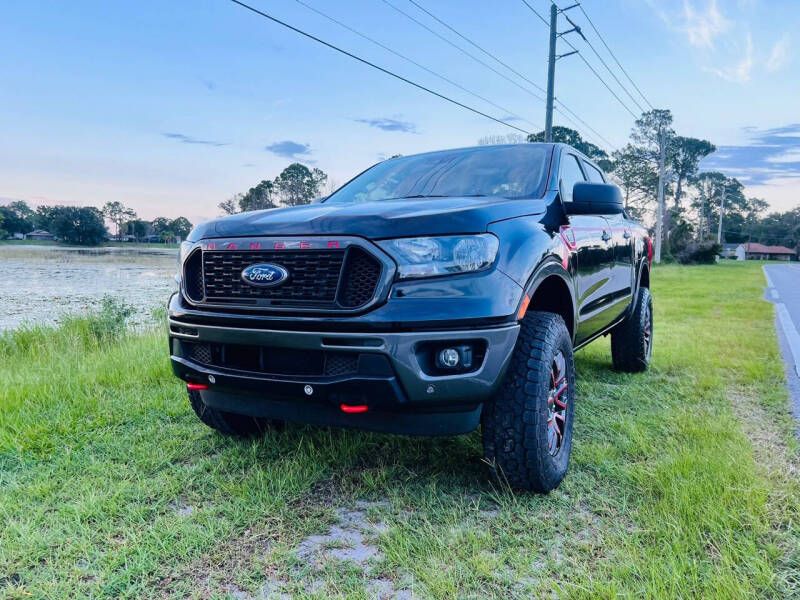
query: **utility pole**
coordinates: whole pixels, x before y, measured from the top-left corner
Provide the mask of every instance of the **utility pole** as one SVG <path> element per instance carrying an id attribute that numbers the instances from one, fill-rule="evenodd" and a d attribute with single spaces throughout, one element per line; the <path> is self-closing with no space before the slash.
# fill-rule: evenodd
<path id="1" fill-rule="evenodd" d="M 727 187 L 723 186 L 722 193 L 719 218 L 718 230 L 717 243 L 720 244 L 722 243 L 722 232 L 723 216 L 726 197 L 726 188 Z"/>
<path id="2" fill-rule="evenodd" d="M 577 50 L 560 55 L 556 55 L 556 48 L 557 38 L 570 33 L 575 32 L 584 37 L 580 27 L 576 25 L 567 17 L 573 28 L 558 34 L 557 32 L 558 18 L 558 14 L 579 6 L 579 4 L 574 4 L 570 6 L 560 9 L 553 3 L 551 3 L 550 14 L 550 29 L 549 46 L 546 109 L 545 124 L 545 142 L 549 143 L 553 141 L 552 128 L 554 104 L 554 92 L 555 64 L 558 59 L 577 53 Z"/>
<path id="3" fill-rule="evenodd" d="M 549 143 L 552 142 L 552 128 L 554 97 L 554 85 L 556 54 L 557 24 L 558 9 L 553 2 L 550 8 L 550 28 L 549 47 L 548 70 L 546 106 L 545 131 L 545 142 Z"/>
<path id="4" fill-rule="evenodd" d="M 654 259 L 656 263 L 661 263 L 661 255 L 663 231 L 664 197 L 665 161 L 665 149 L 666 135 L 663 127 L 659 133 L 660 156 L 659 161 L 658 196 L 658 201 L 656 229 L 655 251 L 655 255 Z"/>

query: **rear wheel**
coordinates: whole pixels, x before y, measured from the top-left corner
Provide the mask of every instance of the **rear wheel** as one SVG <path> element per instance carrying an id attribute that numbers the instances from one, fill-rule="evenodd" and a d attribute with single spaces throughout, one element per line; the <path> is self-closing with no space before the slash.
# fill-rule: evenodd
<path id="1" fill-rule="evenodd" d="M 236 414 L 211 408 L 204 403 L 199 390 L 188 390 L 189 401 L 195 413 L 204 424 L 224 434 L 242 436 L 260 435 L 271 429 L 278 429 L 282 427 L 282 421 Z"/>
<path id="2" fill-rule="evenodd" d="M 616 370 L 627 372 L 640 372 L 646 370 L 650 363 L 652 353 L 653 331 L 653 320 L 652 297 L 648 288 L 641 287 L 637 293 L 636 302 L 632 313 L 621 323 L 614 328 L 611 333 L 611 348 L 613 365 Z"/>
<path id="3" fill-rule="evenodd" d="M 496 477 L 515 488 L 546 493 L 558 486 L 567 471 L 571 449 L 575 394 L 572 341 L 563 319 L 559 315 L 545 312 L 531 312 L 522 323 L 519 337 L 501 390 L 485 404 L 482 417 L 482 432 L 485 456 Z"/>

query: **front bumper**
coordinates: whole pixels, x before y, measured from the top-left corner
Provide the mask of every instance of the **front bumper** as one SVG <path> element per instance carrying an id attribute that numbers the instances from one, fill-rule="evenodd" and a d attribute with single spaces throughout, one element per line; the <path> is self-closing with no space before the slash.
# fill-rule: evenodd
<path id="1" fill-rule="evenodd" d="M 184 381 L 209 385 L 208 389 L 201 392 L 204 402 L 210 406 L 235 413 L 326 425 L 347 426 L 380 431 L 429 435 L 462 433 L 477 428 L 482 403 L 496 391 L 503 378 L 519 332 L 519 325 L 515 323 L 492 327 L 437 331 L 387 332 L 291 331 L 201 324 L 195 320 L 188 322 L 171 313 L 169 321 L 171 360 L 174 373 Z M 307 353 L 309 357 L 328 352 L 353 356 L 359 367 L 352 373 L 334 375 L 286 375 L 209 365 L 194 360 L 184 348 L 196 343 L 235 345 L 244 348 L 269 348 L 272 353 Z M 466 342 L 481 344 L 486 349 L 479 366 L 473 372 L 447 375 L 426 374 L 419 357 L 420 344 Z M 341 411 L 343 405 L 367 405 L 368 411 L 358 414 L 348 414 Z"/>

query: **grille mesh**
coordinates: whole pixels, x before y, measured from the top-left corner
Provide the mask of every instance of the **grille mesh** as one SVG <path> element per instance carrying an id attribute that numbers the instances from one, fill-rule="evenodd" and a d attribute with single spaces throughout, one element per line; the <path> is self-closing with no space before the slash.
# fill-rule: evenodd
<path id="1" fill-rule="evenodd" d="M 257 373 L 288 376 L 339 376 L 353 374 L 358 371 L 359 357 L 358 353 L 316 350 L 305 350 L 248 345 L 193 342 L 181 340 L 185 354 L 189 359 L 204 365 L 213 366 Z"/>
<path id="2" fill-rule="evenodd" d="M 204 293 L 203 288 L 202 253 L 200 250 L 195 250 L 186 260 L 184 267 L 184 285 L 186 293 L 190 300 L 197 302 L 202 301 Z"/>
<path id="3" fill-rule="evenodd" d="M 254 299 L 300 300 L 304 301 L 333 302 L 335 297 L 344 257 L 344 250 L 299 252 L 293 251 L 245 251 L 241 252 L 221 251 L 204 251 L 203 258 L 206 297 L 208 300 L 245 298 Z M 241 278 L 241 272 L 248 266 L 259 262 L 270 263 L 282 266 L 289 272 L 289 279 L 283 284 L 273 287 L 258 287 L 246 284 Z"/>
<path id="4" fill-rule="evenodd" d="M 339 294 L 339 303 L 346 308 L 356 308 L 365 304 L 373 297 L 381 272 L 381 265 L 375 258 L 360 248 L 355 247 L 350 250 L 345 269 L 343 286 Z"/>

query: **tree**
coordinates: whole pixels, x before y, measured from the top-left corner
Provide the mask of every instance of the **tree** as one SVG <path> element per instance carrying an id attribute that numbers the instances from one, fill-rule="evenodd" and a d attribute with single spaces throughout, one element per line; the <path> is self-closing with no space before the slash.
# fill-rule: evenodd
<path id="1" fill-rule="evenodd" d="M 19 233 L 23 234 L 28 233 L 34 229 L 34 218 L 35 214 L 24 201 L 15 201 L 4 206 L 0 206 L 0 219 L 3 223 L 3 229 L 10 234 Z"/>
<path id="2" fill-rule="evenodd" d="M 131 220 L 136 219 L 136 213 L 131 209 L 116 201 L 108 202 L 103 206 L 102 214 L 112 222 L 116 228 L 116 238 L 119 239 L 122 227 L 125 222 Z"/>
<path id="3" fill-rule="evenodd" d="M 52 224 L 54 219 L 58 214 L 61 208 L 64 207 L 53 205 L 39 205 L 35 211 L 34 220 L 38 228 L 52 232 Z"/>
<path id="4" fill-rule="evenodd" d="M 655 199 L 658 180 L 658 174 L 651 162 L 644 154 L 630 144 L 612 153 L 612 159 L 614 163 L 614 168 L 610 175 L 611 179 L 619 185 L 622 191 L 626 210 L 633 218 L 640 219 L 644 216 L 650 202 Z"/>
<path id="5" fill-rule="evenodd" d="M 665 242 L 664 229 L 665 199 L 666 195 L 664 191 L 670 176 L 666 171 L 671 161 L 668 155 L 675 133 L 672 127 L 673 118 L 670 110 L 662 109 L 654 109 L 643 113 L 636 121 L 630 137 L 637 151 L 660 171 L 659 166 L 661 158 L 664 155 L 665 165 L 664 179 L 660 181 L 661 195 L 657 209 L 655 244 L 655 261 L 660 262 L 662 250 Z M 663 249 L 669 254 L 669 247 Z"/>
<path id="6" fill-rule="evenodd" d="M 0 239 L 4 239 L 9 236 L 9 233 L 3 227 L 4 222 L 4 218 L 2 213 L 0 213 Z"/>
<path id="7" fill-rule="evenodd" d="M 51 224 L 53 234 L 67 242 L 82 245 L 100 245 L 105 239 L 107 234 L 103 219 L 103 213 L 95 207 L 58 206 L 52 211 L 53 217 Z"/>
<path id="8" fill-rule="evenodd" d="M 296 206 L 310 203 L 316 197 L 320 195 L 320 190 L 327 180 L 327 175 L 319 169 L 315 168 L 311 170 L 299 163 L 293 163 L 281 172 L 275 180 L 274 184 L 280 195 L 282 203 L 287 206 Z"/>
<path id="9" fill-rule="evenodd" d="M 127 222 L 126 231 L 128 235 L 133 235 L 137 240 L 141 240 L 143 238 L 147 235 L 147 231 L 150 224 L 146 221 L 138 219 Z"/>
<path id="10" fill-rule="evenodd" d="M 242 212 L 246 212 L 274 208 L 277 206 L 273 198 L 275 190 L 276 184 L 268 180 L 262 180 L 259 184 L 249 189 L 247 193 L 241 196 L 238 200 L 239 207 Z"/>
<path id="11" fill-rule="evenodd" d="M 186 218 L 181 216 L 170 222 L 169 230 L 175 235 L 184 240 L 187 238 L 193 227 L 192 223 Z"/>
<path id="12" fill-rule="evenodd" d="M 230 198 L 219 203 L 218 207 L 222 210 L 223 214 L 228 215 L 236 214 L 238 212 L 238 207 L 243 194 L 236 194 Z"/>
<path id="13" fill-rule="evenodd" d="M 716 147 L 710 141 L 675 135 L 671 141 L 671 146 L 667 154 L 669 156 L 670 166 L 675 182 L 675 190 L 672 208 L 665 211 L 664 216 L 664 233 L 667 247 L 672 250 L 672 242 L 671 238 L 673 229 L 680 219 L 681 205 L 685 186 L 691 178 L 697 174 L 701 160 L 710 154 L 716 151 Z"/>
<path id="14" fill-rule="evenodd" d="M 609 172 L 613 170 L 613 163 L 606 152 L 597 146 L 583 139 L 579 132 L 573 129 L 562 126 L 553 126 L 552 131 L 553 141 L 567 144 L 572 146 L 588 157 L 596 161 L 603 170 Z M 528 142 L 545 142 L 545 131 L 528 135 Z"/>
<path id="15" fill-rule="evenodd" d="M 169 229 L 171 221 L 165 217 L 157 217 L 152 221 L 151 225 L 152 229 L 155 234 L 160 234 L 161 232 Z"/>

